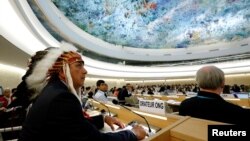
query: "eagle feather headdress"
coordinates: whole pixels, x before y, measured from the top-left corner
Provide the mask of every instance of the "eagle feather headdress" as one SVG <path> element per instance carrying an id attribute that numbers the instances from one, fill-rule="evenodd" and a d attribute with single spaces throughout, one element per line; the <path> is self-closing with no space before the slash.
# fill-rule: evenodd
<path id="1" fill-rule="evenodd" d="M 51 70 L 55 71 L 56 69 L 56 72 L 58 68 L 63 69 L 63 71 L 65 75 L 65 82 L 70 90 L 80 101 L 81 102 L 80 97 L 81 96 L 76 93 L 80 91 L 79 90 L 75 90 L 70 72 L 70 70 L 68 60 L 73 58 L 75 58 L 79 59 L 75 61 L 82 61 L 81 56 L 77 53 L 76 52 L 77 49 L 71 44 L 65 42 L 61 42 L 60 47 L 61 48 L 52 48 L 47 50 L 48 52 L 43 58 L 43 59 L 36 63 L 36 64 L 31 75 L 27 77 L 26 82 L 27 84 L 29 89 L 31 89 L 35 90 L 35 94 L 31 98 L 36 98 L 41 92 L 47 83 L 47 80 L 50 78 L 49 73 Z M 58 58 L 62 58 L 62 62 L 58 63 Z"/>

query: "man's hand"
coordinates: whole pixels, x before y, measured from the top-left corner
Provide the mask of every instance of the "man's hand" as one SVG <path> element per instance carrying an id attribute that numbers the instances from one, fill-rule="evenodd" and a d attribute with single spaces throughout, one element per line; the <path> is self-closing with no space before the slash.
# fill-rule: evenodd
<path id="1" fill-rule="evenodd" d="M 147 134 L 143 127 L 139 125 L 134 125 L 132 129 L 132 131 L 136 136 L 138 140 L 140 140 L 144 139 Z"/>
<path id="2" fill-rule="evenodd" d="M 1 107 L 0 110 L 1 111 L 5 112 L 6 110 L 6 108 L 5 107 Z"/>
<path id="3" fill-rule="evenodd" d="M 113 131 L 114 131 L 114 124 L 119 126 L 121 128 L 125 128 L 125 125 L 116 118 L 114 117 L 109 116 L 105 116 L 104 119 L 105 122 L 110 126 Z"/>

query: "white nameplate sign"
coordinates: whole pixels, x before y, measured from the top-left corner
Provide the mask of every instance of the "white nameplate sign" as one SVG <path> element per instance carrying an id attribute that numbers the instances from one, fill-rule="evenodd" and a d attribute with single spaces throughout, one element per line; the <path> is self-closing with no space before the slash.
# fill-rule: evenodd
<path id="1" fill-rule="evenodd" d="M 153 113 L 159 114 L 163 114 L 163 116 L 166 112 L 166 109 L 165 102 L 161 100 L 139 100 L 139 109 L 142 111 Z"/>

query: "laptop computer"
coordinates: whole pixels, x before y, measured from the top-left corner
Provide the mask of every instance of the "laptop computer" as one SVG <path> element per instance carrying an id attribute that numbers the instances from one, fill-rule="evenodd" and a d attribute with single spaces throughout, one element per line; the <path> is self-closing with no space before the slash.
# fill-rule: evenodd
<path id="1" fill-rule="evenodd" d="M 249 97 L 249 93 L 245 92 L 247 93 L 234 93 L 235 98 L 244 99 L 248 99 Z"/>

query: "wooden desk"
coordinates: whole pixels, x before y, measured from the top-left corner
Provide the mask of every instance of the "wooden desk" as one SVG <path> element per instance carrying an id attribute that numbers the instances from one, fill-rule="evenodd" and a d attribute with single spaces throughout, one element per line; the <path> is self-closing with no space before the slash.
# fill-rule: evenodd
<path id="1" fill-rule="evenodd" d="M 189 118 L 180 124 L 176 126 L 170 130 L 170 134 L 171 138 L 175 141 L 183 141 L 181 140 L 190 141 L 206 141 L 208 136 L 208 125 L 222 124 L 226 124 L 224 123 L 223 123 L 212 121 L 200 119 L 194 118 Z"/>
<path id="2" fill-rule="evenodd" d="M 164 128 L 174 123 L 180 119 L 184 118 L 183 116 L 167 114 L 163 116 L 162 115 L 152 114 L 147 113 L 139 110 L 140 109 L 129 107 L 128 108 L 134 111 L 141 112 L 140 114 L 141 114 L 147 119 L 150 124 L 157 127 Z M 115 105 L 109 104 L 105 104 L 109 107 L 110 111 L 111 112 L 117 114 L 117 118 L 118 118 L 126 124 L 134 120 L 139 121 L 143 123 L 145 123 L 144 119 L 122 107 Z M 95 102 L 93 102 L 94 106 L 98 107 L 100 109 L 104 109 L 106 110 L 107 108 L 100 104 Z"/>
<path id="3" fill-rule="evenodd" d="M 236 99 L 238 98 L 229 99 L 225 98 L 225 100 L 234 104 L 244 107 L 250 107 L 250 99 Z"/>
<path id="4" fill-rule="evenodd" d="M 208 133 L 208 125 L 223 124 L 227 124 L 213 121 L 206 120 L 194 118 L 187 116 L 183 116 L 167 114 L 164 116 L 159 116 L 160 118 L 149 116 L 151 115 L 143 115 L 148 121 L 150 125 L 156 126 L 161 128 L 161 130 L 155 134 L 143 140 L 146 141 L 167 141 L 165 140 L 172 141 L 207 141 Z M 144 123 L 145 122 L 142 118 L 127 110 L 119 106 L 109 104 L 105 104 L 109 107 L 110 111 L 117 114 L 119 119 L 125 123 L 127 124 L 129 122 L 133 120 L 136 120 Z M 106 109 L 104 106 L 97 103 L 93 102 L 93 104 L 101 109 Z M 139 110 L 134 108 L 128 107 L 132 110 L 139 111 Z"/>
<path id="5" fill-rule="evenodd" d="M 177 121 L 173 124 L 164 128 L 160 131 L 154 135 L 144 140 L 149 141 L 167 141 L 165 140 L 172 141 L 207 141 L 208 139 L 208 125 L 215 125 L 226 124 L 224 123 L 223 123 L 212 121 L 194 118 L 186 116 L 186 117 Z"/>
<path id="6" fill-rule="evenodd" d="M 172 141 L 171 138 L 170 132 L 172 128 L 173 128 L 178 125 L 182 123 L 189 118 L 191 117 L 185 117 L 181 119 L 180 119 L 174 123 L 164 128 L 158 132 L 154 135 L 149 137 L 149 138 L 143 140 L 148 141 Z"/>

